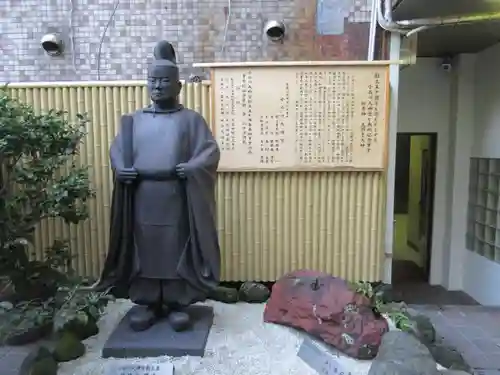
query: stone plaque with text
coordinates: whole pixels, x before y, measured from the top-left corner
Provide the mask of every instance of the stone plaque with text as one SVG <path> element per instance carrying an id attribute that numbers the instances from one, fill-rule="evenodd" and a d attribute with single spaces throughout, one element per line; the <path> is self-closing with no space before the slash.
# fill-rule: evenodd
<path id="1" fill-rule="evenodd" d="M 108 368 L 106 375 L 174 375 L 174 368 L 173 364 L 169 363 L 159 363 L 152 361 L 144 360 L 137 362 L 130 363 L 110 364 Z"/>

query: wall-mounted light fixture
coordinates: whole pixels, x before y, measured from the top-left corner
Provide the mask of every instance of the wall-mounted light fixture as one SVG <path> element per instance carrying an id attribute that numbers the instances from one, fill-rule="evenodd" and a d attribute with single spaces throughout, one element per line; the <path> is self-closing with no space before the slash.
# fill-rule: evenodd
<path id="1" fill-rule="evenodd" d="M 189 82 L 196 83 L 201 83 L 203 81 L 203 77 L 200 75 L 194 74 L 190 74 L 189 79 L 188 77 Z"/>
<path id="2" fill-rule="evenodd" d="M 264 28 L 264 32 L 268 39 L 274 42 L 279 42 L 284 40 L 286 30 L 285 26 L 283 22 L 274 20 L 270 20 L 265 24 Z"/>
<path id="3" fill-rule="evenodd" d="M 44 50 L 49 56 L 58 56 L 62 54 L 64 49 L 64 45 L 61 39 L 58 34 L 54 33 L 49 33 L 44 35 L 41 39 L 41 46 Z"/>

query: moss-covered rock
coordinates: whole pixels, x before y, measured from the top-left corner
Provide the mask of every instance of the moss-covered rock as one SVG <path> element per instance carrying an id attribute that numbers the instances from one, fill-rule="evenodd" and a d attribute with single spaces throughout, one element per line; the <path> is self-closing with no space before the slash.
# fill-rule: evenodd
<path id="1" fill-rule="evenodd" d="M 40 346 L 31 352 L 29 354 L 25 359 L 22 364 L 19 370 L 19 375 L 56 375 L 58 367 L 57 363 L 53 357 L 51 351 L 44 346 Z"/>
<path id="2" fill-rule="evenodd" d="M 454 348 L 444 343 L 438 336 L 434 326 L 430 318 L 413 310 L 409 310 L 409 318 L 412 323 L 411 333 L 423 343 L 429 350 L 435 361 L 444 367 L 454 370 L 471 371 L 471 367 L 469 366 L 460 352 Z"/>
<path id="3" fill-rule="evenodd" d="M 35 357 L 36 361 L 37 360 L 48 358 L 52 358 L 53 357 L 52 353 L 48 348 L 44 346 L 40 346 L 37 350 Z"/>
<path id="4" fill-rule="evenodd" d="M 31 322 L 27 321 L 22 323 L 23 325 L 18 326 L 10 331 L 4 339 L 5 344 L 13 346 L 21 346 L 30 344 L 38 341 L 49 335 L 52 329 L 52 324 L 53 323 L 49 322 L 41 326 L 33 326 Z"/>
<path id="5" fill-rule="evenodd" d="M 80 321 L 76 319 L 70 322 L 64 326 L 63 332 L 68 332 L 74 334 L 74 336 L 80 340 L 84 340 L 88 338 L 96 335 L 100 332 L 97 323 L 97 322 L 94 318 L 89 316 L 88 320 L 85 324 Z"/>
<path id="6" fill-rule="evenodd" d="M 239 294 L 237 289 L 220 286 L 218 286 L 218 287 L 211 291 L 211 292 L 208 297 L 210 299 L 221 302 L 230 304 L 239 302 Z"/>
<path id="7" fill-rule="evenodd" d="M 57 375 L 58 368 L 58 364 L 54 358 L 52 356 L 40 359 L 39 359 L 34 362 L 32 366 L 29 375 Z"/>
<path id="8" fill-rule="evenodd" d="M 410 315 L 409 318 L 412 323 L 413 328 L 412 332 L 416 337 L 420 339 L 420 341 L 427 345 L 434 343 L 436 339 L 436 332 L 434 327 L 430 319 L 424 315 L 421 314 L 417 315 Z"/>
<path id="9" fill-rule="evenodd" d="M 253 282 L 246 282 L 241 285 L 239 292 L 239 300 L 244 302 L 251 303 L 262 303 L 267 301 L 270 295 L 270 290 L 264 285 L 259 283 Z"/>
<path id="10" fill-rule="evenodd" d="M 56 361 L 61 362 L 65 362 L 73 360 L 78 358 L 84 355 L 86 349 L 84 344 L 73 333 L 66 331 L 61 336 L 57 341 L 55 346 L 53 355 Z"/>
<path id="11" fill-rule="evenodd" d="M 444 367 L 453 370 L 460 370 L 468 372 L 472 371 L 471 367 L 469 366 L 460 352 L 454 348 L 438 340 L 438 341 L 427 345 L 427 346 L 435 361 Z"/>

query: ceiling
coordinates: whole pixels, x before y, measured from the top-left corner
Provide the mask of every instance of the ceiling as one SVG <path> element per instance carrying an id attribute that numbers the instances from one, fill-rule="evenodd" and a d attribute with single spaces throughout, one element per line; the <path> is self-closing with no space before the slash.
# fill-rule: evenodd
<path id="1" fill-rule="evenodd" d="M 452 56 L 461 53 L 475 53 L 487 48 L 500 41 L 500 20 L 498 21 L 486 21 L 482 22 L 438 27 L 423 31 L 418 34 L 418 57 Z M 500 1 L 492 0 L 397 0 L 393 15 L 393 21 L 462 15 L 496 11 L 500 12 Z"/>

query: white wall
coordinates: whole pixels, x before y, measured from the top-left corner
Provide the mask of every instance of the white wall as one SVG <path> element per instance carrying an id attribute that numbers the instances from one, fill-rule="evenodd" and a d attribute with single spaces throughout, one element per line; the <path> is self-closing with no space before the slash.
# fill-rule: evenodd
<path id="1" fill-rule="evenodd" d="M 450 74 L 440 69 L 440 59 L 419 59 L 416 65 L 403 68 L 400 76 L 398 128 L 398 132 L 425 133 L 437 132 L 437 147 L 436 176 L 444 176 L 448 167 L 449 127 L 450 97 L 451 83 Z M 436 284 L 442 284 L 443 253 L 445 233 L 446 201 L 446 180 L 438 177 L 436 181 L 434 209 L 432 254 L 431 259 L 430 282 Z"/>
<path id="2" fill-rule="evenodd" d="M 452 72 L 441 69 L 441 60 L 432 58 L 418 60 L 416 65 L 406 68 L 401 72 L 400 85 L 398 132 L 425 133 L 437 133 L 437 151 L 433 226 L 431 256 L 430 283 L 442 285 L 451 290 L 461 290 L 463 286 L 463 268 L 465 253 L 465 228 L 466 224 L 469 165 L 469 161 L 473 144 L 474 102 L 474 71 L 475 55 L 462 55 L 454 62 Z"/>
<path id="3" fill-rule="evenodd" d="M 440 69 L 440 59 L 419 59 L 416 65 L 406 68 L 401 72 L 400 85 L 398 132 L 410 132 L 415 133 L 438 132 L 437 160 L 430 284 L 440 284 L 451 290 L 463 290 L 484 305 L 500 305 L 500 293 L 497 288 L 500 283 L 500 265 L 467 250 L 465 243 L 470 157 L 500 158 L 500 44 L 487 50 L 475 55 L 460 55 L 454 63 L 452 72 L 446 72 Z"/>
<path id="4" fill-rule="evenodd" d="M 443 255 L 443 285 L 450 289 L 459 290 L 463 289 L 463 279 L 465 259 L 465 240 L 467 220 L 467 211 L 470 159 L 473 145 L 474 133 L 475 76 L 475 69 L 476 55 L 463 55 L 458 58 L 454 67 L 454 73 L 450 101 L 450 118 L 449 147 L 448 151 L 449 159 L 447 174 L 440 178 L 446 178 L 447 188 L 446 196 L 447 200 L 447 210 L 445 236 Z"/>
<path id="5" fill-rule="evenodd" d="M 475 70 L 476 79 L 475 84 L 474 138 L 472 157 L 500 158 L 500 44 L 497 45 L 484 51 L 477 55 Z M 466 250 L 464 264 L 463 289 L 479 302 L 485 305 L 500 305 L 500 292 L 497 287 L 500 283 L 500 265 L 481 256 Z"/>
<path id="6" fill-rule="evenodd" d="M 500 43 L 478 54 L 476 64 L 476 83 L 475 118 L 475 135 L 473 151 L 473 157 L 479 157 L 500 158 L 500 149 L 499 145 L 500 139 Z"/>

